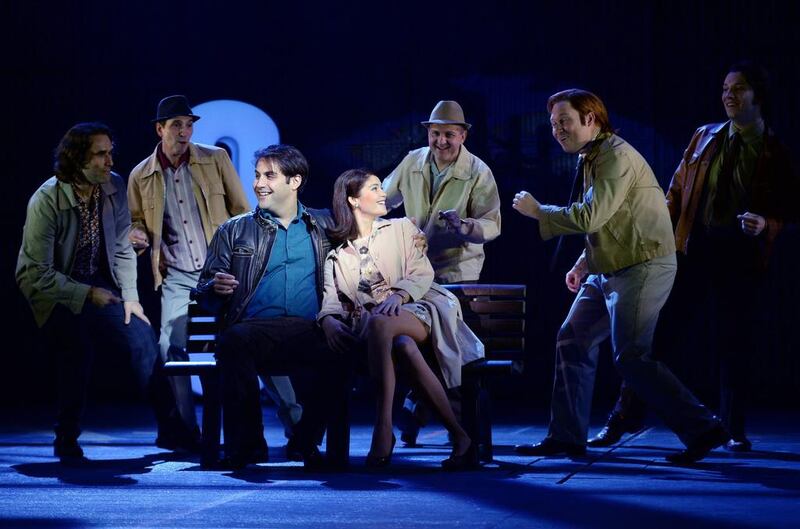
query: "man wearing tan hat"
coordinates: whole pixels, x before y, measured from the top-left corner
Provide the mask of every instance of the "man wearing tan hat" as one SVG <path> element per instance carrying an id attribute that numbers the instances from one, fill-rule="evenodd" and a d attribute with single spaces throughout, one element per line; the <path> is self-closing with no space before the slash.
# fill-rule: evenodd
<path id="1" fill-rule="evenodd" d="M 387 194 L 387 206 L 391 209 L 404 205 L 406 215 L 414 218 L 428 239 L 428 256 L 434 268 L 436 281 L 440 283 L 453 283 L 478 280 L 485 257 L 483 244 L 496 238 L 501 233 L 500 201 L 495 180 L 488 166 L 464 146 L 470 124 L 466 123 L 461 105 L 454 101 L 440 101 L 433 110 L 428 121 L 421 122 L 428 130 L 428 146 L 411 151 L 398 166 L 383 182 L 383 188 Z"/>
<path id="2" fill-rule="evenodd" d="M 434 268 L 436 283 L 477 282 L 479 278 L 485 257 L 483 245 L 499 236 L 501 227 L 500 201 L 496 184 L 490 168 L 464 146 L 470 124 L 466 122 L 462 108 L 456 101 L 440 101 L 431 112 L 430 119 L 421 123 L 428 131 L 428 146 L 411 151 L 383 182 L 387 205 L 391 210 L 403 204 L 407 216 L 414 218 L 428 240 L 429 248 L 427 254 Z M 426 422 L 427 411 L 411 391 L 405 400 L 402 440 L 408 445 L 415 445 L 419 427 Z M 457 394 L 451 394 L 451 404 L 458 408 Z"/>

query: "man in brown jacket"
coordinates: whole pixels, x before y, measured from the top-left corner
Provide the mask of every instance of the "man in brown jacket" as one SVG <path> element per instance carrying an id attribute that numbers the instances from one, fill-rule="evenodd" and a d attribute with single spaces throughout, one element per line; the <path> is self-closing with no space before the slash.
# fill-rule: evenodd
<path id="1" fill-rule="evenodd" d="M 729 121 L 701 126 L 696 130 L 672 179 L 666 198 L 675 233 L 676 247 L 683 255 L 679 275 L 679 284 L 691 293 L 692 306 L 697 306 L 698 295 L 706 290 L 711 306 L 707 325 L 716 335 L 720 372 L 720 415 L 732 438 L 725 446 L 730 451 L 749 451 L 752 445 L 744 433 L 748 362 L 755 349 L 755 334 L 752 329 L 759 305 L 757 301 L 773 244 L 784 223 L 790 216 L 790 199 L 795 188 L 789 154 L 765 122 L 768 107 L 767 76 L 763 69 L 753 63 L 739 63 L 729 69 L 722 86 L 722 102 Z M 596 447 L 609 446 L 619 441 L 623 434 L 640 430 L 644 418 L 645 406 L 624 383 L 619 399 L 604 428 L 588 444 Z M 673 309 L 675 324 L 685 325 L 687 307 L 678 300 L 680 307 Z"/>
<path id="2" fill-rule="evenodd" d="M 206 258 L 207 246 L 217 228 L 231 217 L 245 212 L 250 209 L 239 178 L 226 151 L 221 148 L 191 142 L 194 122 L 201 118 L 193 113 L 185 95 L 172 95 L 161 100 L 153 123 L 161 141 L 152 153 L 132 170 L 128 183 L 128 198 L 133 226 L 129 238 L 134 248 L 141 253 L 151 245 L 151 265 L 156 289 L 161 288 L 161 332 L 159 342 L 163 361 L 185 359 L 186 322 L 190 291 L 197 283 Z M 173 435 L 162 434 L 157 442 L 159 446 L 170 449 L 181 448 L 192 450 L 198 447 L 199 435 L 189 377 L 172 377 L 171 381 L 181 421 L 176 421 Z"/>

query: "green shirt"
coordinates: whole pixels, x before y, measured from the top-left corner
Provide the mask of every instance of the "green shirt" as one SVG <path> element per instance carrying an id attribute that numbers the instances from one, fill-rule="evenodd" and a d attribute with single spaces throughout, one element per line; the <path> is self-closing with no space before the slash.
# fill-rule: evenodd
<path id="1" fill-rule="evenodd" d="M 731 226 L 737 223 L 736 215 L 749 210 L 747 199 L 758 159 L 763 149 L 764 122 L 760 121 L 752 126 L 740 130 L 731 121 L 724 139 L 709 169 L 706 198 L 703 208 L 703 221 L 705 225 L 724 226 Z M 712 204 L 716 194 L 718 177 L 728 151 L 732 136 L 735 132 L 739 133 L 742 141 L 737 162 L 733 171 L 733 186 L 730 203 L 726 205 L 722 211 L 713 211 Z"/>

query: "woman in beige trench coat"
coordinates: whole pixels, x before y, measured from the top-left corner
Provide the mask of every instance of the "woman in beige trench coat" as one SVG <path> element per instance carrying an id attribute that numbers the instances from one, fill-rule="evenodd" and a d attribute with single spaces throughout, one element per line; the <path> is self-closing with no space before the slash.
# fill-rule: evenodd
<path id="1" fill-rule="evenodd" d="M 413 237 L 419 231 L 409 219 L 381 220 L 387 212 L 379 178 L 366 170 L 357 169 L 344 172 L 334 183 L 333 208 L 337 226 L 330 235 L 342 243 L 326 258 L 324 297 L 318 319 L 324 330 L 329 344 L 334 350 L 346 352 L 359 340 L 366 344 L 370 373 L 378 384 L 377 415 L 367 466 L 386 466 L 390 461 L 395 440 L 392 430 L 392 411 L 395 386 L 395 363 L 404 364 L 413 384 L 428 399 L 453 439 L 453 452 L 441 465 L 446 469 L 460 469 L 478 464 L 476 447 L 456 419 L 447 399 L 442 383 L 423 356 L 419 346 L 429 343 L 434 357 L 430 363 L 438 366 L 441 378 L 448 387 L 460 385 L 461 365 L 483 356 L 483 345 L 463 322 L 457 298 L 433 282 L 433 270 L 428 259 L 416 246 Z"/>

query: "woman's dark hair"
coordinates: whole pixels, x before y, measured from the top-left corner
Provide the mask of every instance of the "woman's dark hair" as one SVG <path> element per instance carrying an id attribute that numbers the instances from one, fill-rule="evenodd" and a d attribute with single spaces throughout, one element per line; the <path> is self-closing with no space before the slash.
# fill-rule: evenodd
<path id="1" fill-rule="evenodd" d="M 88 156 L 92 143 L 92 136 L 105 135 L 113 142 L 113 137 L 111 129 L 103 123 L 97 122 L 84 122 L 75 125 L 69 129 L 60 141 L 54 152 L 54 174 L 60 181 L 71 184 L 76 183 L 81 183 L 85 181 L 82 171 L 88 160 Z"/>
<path id="2" fill-rule="evenodd" d="M 358 197 L 362 188 L 369 177 L 376 174 L 372 171 L 362 168 L 346 170 L 335 180 L 332 203 L 333 215 L 336 226 L 329 231 L 329 235 L 338 244 L 358 237 L 358 228 L 348 197 Z"/>

